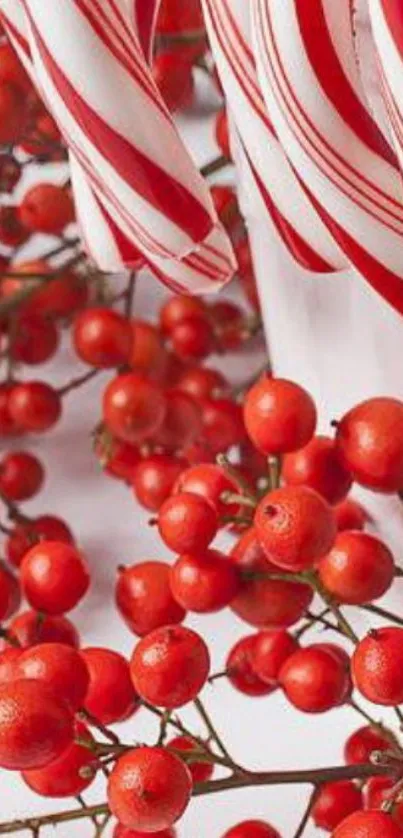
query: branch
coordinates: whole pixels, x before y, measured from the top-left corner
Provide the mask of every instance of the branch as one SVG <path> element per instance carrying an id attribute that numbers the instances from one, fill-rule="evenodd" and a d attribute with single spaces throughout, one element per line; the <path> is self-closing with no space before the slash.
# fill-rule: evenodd
<path id="1" fill-rule="evenodd" d="M 38 831 L 41 827 L 77 820 L 84 818 L 92 818 L 101 815 L 109 815 L 109 808 L 107 804 L 103 803 L 82 809 L 82 808 L 36 817 L 20 820 L 11 821 L 0 824 L 0 835 L 13 833 L 21 831 L 30 830 L 34 833 Z"/>
<path id="2" fill-rule="evenodd" d="M 298 827 L 296 832 L 293 838 L 301 838 L 304 832 L 310 818 L 312 809 L 315 803 L 316 799 L 318 795 L 318 788 L 314 787 L 312 793 L 309 798 L 308 803 Z"/>
<path id="3" fill-rule="evenodd" d="M 361 606 L 363 610 L 383 618 L 387 620 L 395 623 L 400 626 L 403 626 L 403 619 L 399 617 L 391 612 L 381 607 L 372 604 L 368 605 Z"/>

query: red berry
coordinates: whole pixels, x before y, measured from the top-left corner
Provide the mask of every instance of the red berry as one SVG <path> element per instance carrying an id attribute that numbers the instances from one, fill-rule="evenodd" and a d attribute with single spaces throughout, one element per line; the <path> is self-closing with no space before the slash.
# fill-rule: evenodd
<path id="1" fill-rule="evenodd" d="M 360 692 L 370 701 L 376 704 L 391 706 L 398 705 L 403 702 L 403 681 L 401 676 L 403 664 L 403 628 L 387 627 L 373 630 L 357 644 L 352 660 L 352 672 L 355 685 Z"/>
<path id="2" fill-rule="evenodd" d="M 71 743 L 74 735 L 74 718 L 66 703 L 56 698 L 52 689 L 38 681 L 24 679 L 0 685 L 0 767 L 15 770 L 21 770 L 41 768 L 58 758 Z"/>
<path id="3" fill-rule="evenodd" d="M 90 582 L 87 566 L 81 554 L 74 546 L 61 542 L 49 542 L 40 543 L 31 548 L 24 556 L 21 566 L 21 584 L 25 595 L 31 606 L 37 610 L 50 614 L 62 614 L 74 608 L 87 592 Z"/>
<path id="4" fill-rule="evenodd" d="M 50 616 L 46 615 L 39 620 L 37 612 L 32 610 L 23 612 L 12 620 L 8 627 L 8 631 L 18 642 L 24 648 L 32 647 L 40 643 L 62 643 L 78 649 L 80 642 L 78 633 L 75 627 L 67 618 L 60 616 Z"/>
<path id="5" fill-rule="evenodd" d="M 296 383 L 283 379 L 273 379 L 266 373 L 248 392 L 244 405 L 244 418 L 247 431 L 254 445 L 265 454 L 281 454 L 296 450 L 307 444 L 313 436 L 315 430 L 317 417 L 315 405 L 310 395 Z"/>
<path id="6" fill-rule="evenodd" d="M 137 372 L 143 373 L 157 378 L 163 373 L 166 359 L 166 355 L 160 332 L 155 326 L 145 321 L 136 319 L 132 321 L 131 325 L 132 333 L 132 344 L 128 362 L 131 368 Z"/>
<path id="7" fill-rule="evenodd" d="M 22 648 L 10 647 L 0 652 L 0 684 L 16 680 L 16 676 L 17 668 L 16 664 L 22 653 Z"/>
<path id="8" fill-rule="evenodd" d="M 387 737 L 382 735 L 380 731 L 370 726 L 364 726 L 351 734 L 346 742 L 344 750 L 344 758 L 347 764 L 351 765 L 358 764 L 362 764 L 370 762 L 371 754 L 375 751 L 381 751 L 390 749 L 391 744 Z"/>
<path id="9" fill-rule="evenodd" d="M 8 560 L 15 565 L 19 566 L 26 552 L 35 544 L 41 541 L 58 541 L 73 544 L 74 540 L 72 533 L 64 522 L 55 516 L 44 515 L 33 520 L 16 525 L 11 532 L 6 541 L 5 546 L 6 555 Z"/>
<path id="10" fill-rule="evenodd" d="M 76 317 L 73 328 L 73 342 L 75 351 L 82 361 L 97 368 L 104 368 L 117 367 L 128 362 L 132 343 L 132 330 L 129 321 L 118 312 L 104 308 L 91 308 L 82 312 Z"/>
<path id="11" fill-rule="evenodd" d="M 344 465 L 339 455 L 335 442 L 330 438 L 323 436 L 314 436 L 305 447 L 293 453 L 287 454 L 284 458 L 282 466 L 282 477 L 287 485 L 304 485 L 310 487 L 320 494 L 331 504 L 337 503 L 345 497 L 351 488 L 352 482 L 351 474 Z"/>
<path id="12" fill-rule="evenodd" d="M 77 710 L 83 705 L 89 684 L 89 674 L 85 663 L 79 653 L 71 646 L 58 643 L 44 643 L 32 647 L 23 652 L 19 658 L 16 668 L 19 677 L 42 681 L 52 688 L 58 698 L 66 701 L 73 711 Z"/>
<path id="13" fill-rule="evenodd" d="M 170 335 L 175 327 L 185 320 L 192 319 L 197 319 L 206 320 L 208 317 L 208 311 L 204 302 L 198 297 L 179 294 L 169 298 L 167 302 L 162 306 L 160 313 L 160 324 L 162 332 L 166 335 Z"/>
<path id="14" fill-rule="evenodd" d="M 21 599 L 20 586 L 18 580 L 5 564 L 0 563 L 0 620 L 8 619 L 19 607 Z"/>
<path id="15" fill-rule="evenodd" d="M 227 159 L 231 158 L 229 138 L 229 130 L 227 113 L 224 107 L 216 114 L 215 131 L 215 135 L 218 146 L 221 152 Z"/>
<path id="16" fill-rule="evenodd" d="M 8 204 L 0 207 L 0 242 L 6 246 L 14 248 L 23 244 L 30 237 L 30 231 L 22 224 L 18 212 L 18 208 L 14 205 Z M 0 104 L 1 109 L 1 101 Z"/>
<path id="17" fill-rule="evenodd" d="M 365 785 L 364 790 L 365 809 L 382 809 L 383 805 L 390 803 L 392 790 L 396 787 L 396 782 L 395 778 L 387 776 L 374 776 L 369 779 Z M 403 801 L 396 801 L 393 806 L 390 813 L 394 821 L 403 829 Z"/>
<path id="18" fill-rule="evenodd" d="M 68 224 L 74 220 L 74 207 L 69 190 L 51 183 L 40 183 L 30 188 L 23 198 L 19 210 L 19 216 L 24 226 L 32 232 L 39 232 L 56 235 L 60 235 Z"/>
<path id="19" fill-rule="evenodd" d="M 156 832 L 169 828 L 181 817 L 189 802 L 192 789 L 192 781 L 190 772 L 182 760 L 164 748 L 154 747 L 140 747 L 127 753 L 118 760 L 110 775 L 108 785 L 108 801 L 112 812 L 123 825 L 131 829 Z"/>
<path id="20" fill-rule="evenodd" d="M 21 163 L 9 153 L 0 153 L 0 192 L 11 193 L 21 177 L 22 171 Z M 0 88 L 0 112 L 5 103 L 4 100 L 4 88 Z M 3 121 L 1 131 L 4 125 L 7 132 L 14 130 L 10 120 L 6 126 Z"/>
<path id="21" fill-rule="evenodd" d="M 109 649 L 93 647 L 82 650 L 81 654 L 89 673 L 90 681 L 85 700 L 84 707 L 95 719 L 103 724 L 107 725 L 126 720 L 134 713 L 138 706 L 138 698 L 133 687 L 130 676 L 129 664 L 123 656 Z"/>
<path id="22" fill-rule="evenodd" d="M 154 80 L 168 108 L 171 112 L 181 109 L 189 107 L 192 102 L 194 94 L 194 83 L 192 69 L 192 64 L 186 58 L 181 56 L 174 52 L 162 52 L 155 57 L 152 70 Z"/>
<path id="23" fill-rule="evenodd" d="M 347 817 L 336 829 L 333 834 L 332 838 L 364 838 L 403 838 L 403 830 L 395 823 L 390 814 L 379 811 L 372 810 L 368 811 L 358 811 Z"/>
<path id="24" fill-rule="evenodd" d="M 148 561 L 120 570 L 118 578 L 115 595 L 117 608 L 131 631 L 140 636 L 145 636 L 155 629 L 167 625 L 179 623 L 185 618 L 186 613 L 179 603 L 174 599 L 169 582 L 170 570 L 169 565 L 155 561 Z"/>
<path id="25" fill-rule="evenodd" d="M 229 384 L 222 374 L 218 371 L 212 368 L 196 366 L 191 366 L 184 370 L 180 376 L 176 387 L 199 400 L 218 398 L 224 396 L 229 390 Z"/>
<path id="26" fill-rule="evenodd" d="M 259 820 L 249 820 L 238 824 L 226 832 L 223 838 L 281 838 L 277 830 L 267 823 Z"/>
<path id="27" fill-rule="evenodd" d="M 29 310 L 39 314 L 43 317 L 65 318 L 69 318 L 86 305 L 89 295 L 88 285 L 84 276 L 67 271 L 51 280 L 42 283 L 29 300 Z"/>
<path id="28" fill-rule="evenodd" d="M 390 398 L 375 398 L 363 402 L 348 412 L 337 425 L 337 444 L 343 460 L 357 482 L 373 490 L 388 493 L 396 492 L 403 488 L 403 402 Z"/>
<path id="29" fill-rule="evenodd" d="M 135 469 L 133 475 L 133 490 L 138 501 L 147 509 L 151 511 L 157 511 L 168 497 L 171 493 L 177 480 L 185 469 L 185 461 L 171 455 L 155 454 L 143 460 Z"/>
<path id="30" fill-rule="evenodd" d="M 214 506 L 219 516 L 236 514 L 238 507 L 233 504 L 226 504 L 222 499 L 224 492 L 239 493 L 239 488 L 235 482 L 230 478 L 221 467 L 213 464 L 201 464 L 184 470 L 180 476 L 176 484 L 175 489 L 178 493 L 187 492 L 193 493 L 204 498 Z"/>
<path id="31" fill-rule="evenodd" d="M 298 648 L 298 642 L 292 635 L 283 630 L 266 630 L 258 633 L 255 639 L 252 664 L 254 670 L 261 680 L 273 686 L 277 685 L 281 667 L 285 662 Z"/>
<path id="32" fill-rule="evenodd" d="M 140 696 L 149 703 L 169 709 L 183 706 L 196 698 L 206 682 L 209 673 L 210 659 L 207 647 L 201 637 L 191 630 L 178 625 L 157 629 L 141 640 L 135 648 L 131 661 L 131 674 L 134 685 Z"/>
<path id="33" fill-rule="evenodd" d="M 141 457 L 138 447 L 114 438 L 105 427 L 96 434 L 94 449 L 101 466 L 108 474 L 117 479 L 125 482 L 131 484 L 135 469 L 141 461 Z"/>
<path id="34" fill-rule="evenodd" d="M 15 501 L 27 500 L 35 495 L 41 488 L 44 478 L 44 470 L 42 465 L 38 459 L 33 455 L 27 452 L 22 451 L 8 454 L 0 463 L 0 488 L 3 494 L 9 499 Z"/>
<path id="35" fill-rule="evenodd" d="M 149 833 L 140 832 L 137 830 L 132 830 L 127 828 L 120 824 L 117 824 L 113 834 L 113 838 L 148 838 Z M 159 831 L 153 833 L 154 838 L 177 838 L 176 830 L 170 827 L 170 829 Z"/>
<path id="36" fill-rule="evenodd" d="M 203 761 L 193 761 L 188 763 L 187 764 L 192 777 L 193 784 L 209 781 L 214 774 L 214 765 L 211 763 Z M 185 754 L 194 751 L 200 753 L 200 745 L 190 737 L 186 736 L 178 736 L 167 742 L 167 748 L 176 751 L 183 751 Z"/>
<path id="37" fill-rule="evenodd" d="M 0 85 L 3 85 L 5 82 L 15 84 L 22 89 L 25 93 L 31 88 L 31 84 L 22 64 L 10 42 L 6 40 L 0 44 Z"/>
<path id="38" fill-rule="evenodd" d="M 204 359 L 214 351 L 215 343 L 213 330 L 208 320 L 194 317 L 182 320 L 171 330 L 170 335 L 173 351 L 181 358 L 185 360 Z"/>
<path id="39" fill-rule="evenodd" d="M 241 220 L 237 197 L 234 189 L 230 186 L 217 184 L 211 187 L 210 191 L 217 214 L 221 222 L 231 236 L 233 236 L 234 232 L 239 225 Z"/>
<path id="40" fill-rule="evenodd" d="M 227 451 L 230 447 L 238 445 L 245 440 L 246 434 L 243 419 L 242 409 L 240 405 L 229 399 L 205 399 L 202 405 L 202 420 L 203 436 L 211 450 L 216 454 Z"/>
<path id="41" fill-rule="evenodd" d="M 343 603 L 355 604 L 359 605 L 367 603 L 379 598 L 389 589 L 394 580 L 395 568 L 393 556 L 387 546 L 376 537 L 359 531 L 345 531 L 339 533 L 331 550 L 320 562 L 318 566 L 319 577 L 326 588 L 334 598 Z"/>
<path id="42" fill-rule="evenodd" d="M 333 831 L 345 818 L 363 807 L 363 801 L 361 789 L 352 780 L 343 780 L 337 782 L 329 783 L 321 786 L 312 809 L 311 815 L 316 826 L 327 831 Z"/>
<path id="43" fill-rule="evenodd" d="M 171 389 L 166 391 L 166 397 L 167 401 L 165 417 L 162 425 L 154 438 L 155 444 L 159 445 L 166 449 L 174 451 L 177 449 L 185 447 L 193 442 L 200 434 L 202 426 L 202 419 L 199 405 L 194 397 L 177 389 Z"/>
<path id="44" fill-rule="evenodd" d="M 10 412 L 10 396 L 16 385 L 10 382 L 3 382 L 0 386 L 0 435 L 7 436 L 16 435 L 20 433 L 20 428 Z"/>
<path id="45" fill-rule="evenodd" d="M 351 530 L 363 530 L 370 519 L 368 514 L 364 508 L 357 502 L 348 498 L 347 499 L 334 507 L 334 512 L 338 531 Z"/>
<path id="46" fill-rule="evenodd" d="M 15 385 L 9 396 L 9 410 L 14 422 L 24 430 L 36 432 L 44 432 L 51 428 L 60 418 L 62 409 L 60 396 L 54 388 L 44 382 L 36 381 L 30 381 Z"/>
<path id="47" fill-rule="evenodd" d="M 256 510 L 254 522 L 257 537 L 267 557 L 275 564 L 284 569 L 293 571 L 304 570 L 310 567 L 330 550 L 336 535 L 336 526 L 332 509 L 320 495 L 311 489 L 301 486 L 289 486 L 268 493 L 261 501 Z"/>
<path id="48" fill-rule="evenodd" d="M 7 145 L 16 142 L 24 129 L 26 121 L 26 110 L 24 98 L 22 92 L 15 84 L 7 83 L 1 83 L 0 88 L 0 145 Z M 4 176 L 3 171 L 2 174 L 2 183 Z"/>
<path id="49" fill-rule="evenodd" d="M 261 578 L 248 578 L 248 574 L 262 575 L 276 572 L 275 566 L 270 564 L 266 558 L 256 536 L 255 530 L 251 528 L 242 535 L 237 543 L 231 551 L 230 558 L 245 575 L 241 589 L 237 596 L 231 604 L 231 609 L 243 620 L 254 627 L 281 628 L 289 627 L 299 621 L 309 606 L 313 598 L 313 591 L 309 585 L 293 581 Z"/>
<path id="50" fill-rule="evenodd" d="M 27 785 L 37 794 L 46 797 L 57 798 L 77 796 L 90 786 L 95 776 L 98 766 L 96 758 L 89 748 L 73 742 L 61 755 L 49 765 L 39 769 L 24 771 L 22 776 Z M 87 740 L 90 744 L 93 740 L 91 734 L 86 726 L 80 723 L 76 723 L 75 736 Z M 83 768 L 89 774 L 83 775 Z"/>
<path id="51" fill-rule="evenodd" d="M 262 680 L 254 670 L 253 663 L 256 639 L 256 635 L 249 635 L 238 641 L 232 648 L 227 658 L 225 669 L 230 682 L 237 690 L 246 695 L 253 697 L 258 697 L 270 694 L 274 689 L 273 685 L 269 685 Z"/>
<path id="52" fill-rule="evenodd" d="M 233 600 L 239 588 L 239 577 L 234 564 L 223 554 L 216 550 L 209 549 L 203 553 L 185 554 L 179 557 L 171 569 L 170 578 L 171 589 L 175 598 L 185 609 L 199 613 L 215 612 L 224 608 Z"/>
<path id="53" fill-rule="evenodd" d="M 45 362 L 54 356 L 59 344 L 59 335 L 55 324 L 50 320 L 43 317 L 29 313 L 22 313 L 16 320 L 16 333 L 12 343 L 11 351 L 13 360 L 30 365 L 37 365 Z"/>
<path id="54" fill-rule="evenodd" d="M 349 673 L 342 658 L 334 654 L 332 647 L 328 648 L 328 644 L 314 644 L 308 647 L 298 650 L 286 660 L 280 671 L 279 678 L 280 683 L 289 701 L 300 710 L 307 713 L 321 713 L 339 705 L 345 699 L 349 685 Z"/>
<path id="55" fill-rule="evenodd" d="M 234 303 L 228 300 L 219 300 L 210 306 L 210 316 L 213 326 L 215 335 L 221 351 L 232 350 L 238 349 L 243 343 L 248 334 L 248 324 L 245 319 L 242 309 Z"/>
<path id="56" fill-rule="evenodd" d="M 163 41 L 169 44 L 170 48 L 189 60 L 195 60 L 203 55 L 207 45 L 203 14 L 199 0 L 163 0 L 157 21 L 157 34 L 162 37 Z"/>
<path id="57" fill-rule="evenodd" d="M 166 413 L 167 405 L 162 388 L 150 380 L 134 373 L 129 373 L 116 376 L 107 386 L 103 398 L 103 416 L 106 424 L 117 438 L 130 443 L 138 443 L 155 434 L 161 427 Z"/>
<path id="58" fill-rule="evenodd" d="M 186 553 L 206 550 L 217 534 L 218 528 L 218 517 L 215 508 L 209 501 L 198 495 L 188 492 L 184 492 L 168 498 L 159 510 L 158 523 L 159 532 L 166 545 L 176 553 Z"/>

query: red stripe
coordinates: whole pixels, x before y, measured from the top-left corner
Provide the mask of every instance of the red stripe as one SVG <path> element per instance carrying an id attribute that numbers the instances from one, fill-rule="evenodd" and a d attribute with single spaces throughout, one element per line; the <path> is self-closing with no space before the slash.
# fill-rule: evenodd
<path id="1" fill-rule="evenodd" d="M 107 125 L 102 119 L 82 98 L 56 64 L 37 30 L 35 34 L 42 59 L 56 87 L 66 106 L 73 115 L 79 126 L 96 148 L 100 150 L 119 175 L 146 201 L 155 209 L 164 215 L 186 233 L 193 241 L 197 242 L 206 238 L 213 226 L 212 221 L 207 211 L 188 190 L 132 145 L 123 137 Z"/>
<path id="2" fill-rule="evenodd" d="M 325 138 L 321 135 L 308 115 L 303 109 L 293 90 L 285 72 L 275 40 L 269 11 L 266 2 L 266 18 L 271 37 L 272 47 L 276 57 L 285 88 L 294 104 L 296 112 L 290 110 L 290 106 L 284 101 L 285 95 L 266 42 L 263 43 L 268 61 L 280 92 L 276 92 L 274 85 L 272 89 L 285 118 L 289 124 L 292 132 L 296 135 L 296 130 L 290 119 L 292 118 L 306 142 L 305 144 L 300 140 L 308 155 L 331 183 L 352 202 L 365 211 L 367 215 L 399 235 L 403 235 L 402 230 L 395 227 L 383 219 L 367 206 L 358 200 L 357 195 L 361 195 L 363 199 L 374 205 L 384 213 L 394 219 L 401 225 L 403 220 L 401 203 L 387 195 L 360 172 L 354 168 L 336 152 Z M 354 191 L 350 192 L 344 187 L 331 175 L 332 165 L 319 146 L 315 146 L 306 129 L 303 125 L 304 120 L 313 134 L 331 155 L 356 177 L 382 198 L 396 207 L 400 212 L 393 212 L 378 201 L 361 188 L 344 173 L 333 166 L 338 176 Z M 315 155 L 324 162 L 325 166 L 315 159 Z M 258 8 L 258 13 L 263 14 L 263 10 Z"/>
<path id="3" fill-rule="evenodd" d="M 393 167 L 398 168 L 397 160 L 395 155 L 374 121 L 362 104 L 351 85 L 343 69 L 331 38 L 323 8 L 322 0 L 295 0 L 296 10 L 298 17 L 299 25 L 307 54 L 316 76 L 324 92 L 345 122 L 364 144 Z"/>
<path id="4" fill-rule="evenodd" d="M 380 0 L 382 8 L 387 24 L 397 48 L 403 59 L 403 9 L 401 0 Z"/>
<path id="5" fill-rule="evenodd" d="M 137 20 L 137 28 L 140 41 L 146 60 L 150 61 L 152 54 L 152 43 L 154 31 L 154 23 L 155 23 L 159 0 L 133 0 L 134 4 L 136 20 Z"/>
<path id="6" fill-rule="evenodd" d="M 338 241 L 342 244 L 352 263 L 364 277 L 371 286 L 396 310 L 403 315 L 403 279 L 393 272 L 384 267 L 380 262 L 373 257 L 339 225 L 335 221 L 316 200 L 313 195 L 309 195 L 318 213 Z"/>
<path id="7" fill-rule="evenodd" d="M 239 41 L 244 51 L 252 65 L 255 66 L 255 58 L 253 53 L 238 26 L 235 17 L 233 16 L 228 4 L 227 0 L 221 0 L 221 4 L 224 9 L 229 23 L 235 35 Z M 213 1 L 217 9 L 220 1 L 218 0 L 218 6 L 217 4 L 217 0 Z"/>
<path id="8" fill-rule="evenodd" d="M 101 212 L 104 217 L 114 239 L 124 265 L 133 268 L 139 268 L 144 262 L 144 258 L 140 251 L 136 247 L 122 232 L 105 208 L 100 202 L 96 195 L 94 194 L 95 199 Z"/>
<path id="9" fill-rule="evenodd" d="M 27 58 L 31 60 L 31 54 L 28 42 L 20 33 L 19 31 L 12 23 L 4 13 L 3 14 L 0 9 L 0 20 L 3 19 L 5 27 L 10 33 L 12 37 L 26 55 Z"/>
<path id="10" fill-rule="evenodd" d="M 245 149 L 243 149 L 248 160 L 254 179 L 263 199 L 267 209 L 284 243 L 294 258 L 303 268 L 314 272 L 325 273 L 335 272 L 334 267 L 321 257 L 297 232 L 279 211 L 265 187 L 254 167 Z"/>

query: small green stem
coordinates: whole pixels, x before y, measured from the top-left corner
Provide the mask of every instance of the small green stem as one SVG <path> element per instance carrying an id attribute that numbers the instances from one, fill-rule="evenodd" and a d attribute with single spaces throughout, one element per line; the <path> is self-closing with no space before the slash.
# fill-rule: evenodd
<path id="1" fill-rule="evenodd" d="M 315 573 L 306 574 L 308 579 L 310 579 L 313 586 L 333 614 L 336 619 L 339 630 L 349 639 L 355 644 L 359 643 L 359 638 L 350 624 L 343 614 L 340 608 L 323 585 Z"/>
<path id="2" fill-rule="evenodd" d="M 271 492 L 275 490 L 280 487 L 281 469 L 281 461 L 280 457 L 276 456 L 268 456 L 268 464 L 269 474 L 270 486 Z"/>

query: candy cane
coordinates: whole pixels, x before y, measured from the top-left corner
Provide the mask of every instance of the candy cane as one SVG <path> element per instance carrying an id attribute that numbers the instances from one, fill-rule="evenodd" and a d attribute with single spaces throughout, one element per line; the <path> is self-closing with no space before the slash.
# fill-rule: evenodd
<path id="1" fill-rule="evenodd" d="M 374 38 L 380 59 L 384 94 L 394 140 L 402 169 L 403 169 L 403 110 L 402 103 L 403 63 L 403 8 L 400 2 L 393 0 L 370 0 L 370 12 Z"/>
<path id="2" fill-rule="evenodd" d="M 403 210 L 400 175 L 395 155 L 378 128 L 366 105 L 355 59 L 350 0 L 287 0 L 254 0 L 252 7 L 254 40 L 260 79 L 269 113 L 288 156 L 315 208 L 346 255 L 375 289 L 399 311 L 403 313 Z"/>
<path id="3" fill-rule="evenodd" d="M 207 187 L 187 154 L 153 81 L 147 64 L 133 29 L 125 0 L 69 0 L 61 7 L 51 6 L 44 15 L 42 4 L 28 0 L 25 5 L 29 22 L 29 41 L 36 75 L 75 159 L 75 181 L 83 196 L 84 172 L 93 195 L 92 203 L 88 187 L 83 205 L 88 207 L 96 201 L 101 209 L 94 216 L 108 225 L 123 264 L 132 264 L 127 260 L 128 244 L 140 250 L 156 272 L 171 285 L 194 292 L 214 290 L 233 275 L 234 261 L 231 246 L 218 222 Z M 91 222 L 87 214 L 87 230 Z"/>
<path id="4" fill-rule="evenodd" d="M 269 213 L 281 236 L 294 257 L 303 267 L 314 271 L 327 272 L 345 267 L 347 263 L 345 258 L 332 239 L 327 229 L 313 208 L 293 172 L 288 162 L 269 119 L 257 76 L 250 40 L 250 7 L 242 0 L 202 0 L 210 41 L 230 112 L 235 122 L 255 184 L 261 193 L 263 201 L 263 210 Z"/>
<path id="5" fill-rule="evenodd" d="M 133 16 L 133 21 L 146 59 L 150 62 L 152 57 L 153 41 L 153 35 L 160 3 L 160 0 L 127 0 Z"/>

